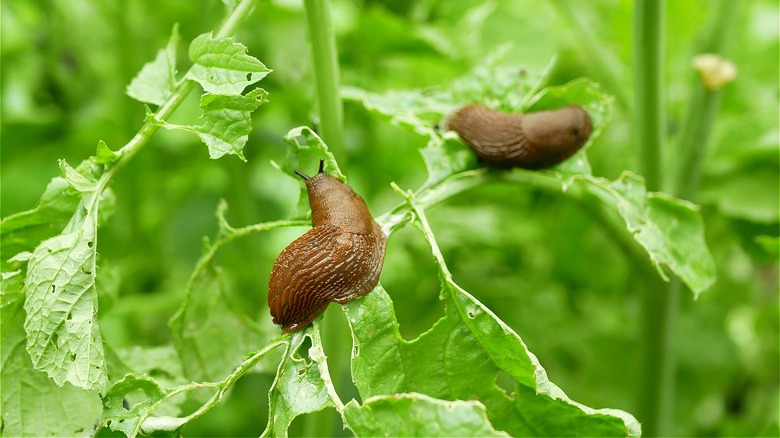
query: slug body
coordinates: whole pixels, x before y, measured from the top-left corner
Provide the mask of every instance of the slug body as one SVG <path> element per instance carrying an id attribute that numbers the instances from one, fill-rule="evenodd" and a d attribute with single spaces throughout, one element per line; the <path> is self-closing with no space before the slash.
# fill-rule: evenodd
<path id="1" fill-rule="evenodd" d="M 339 180 L 324 173 L 324 160 L 320 160 L 320 170 L 314 177 L 309 177 L 296 170 L 296 174 L 305 179 L 312 215 L 312 229 L 286 247 L 276 259 L 270 276 L 268 300 L 273 322 L 282 326 L 284 333 L 308 326 L 332 301 L 343 304 L 370 292 L 378 283 L 385 253 L 386 237 L 372 217 L 363 199 L 348 186 Z"/>
<path id="2" fill-rule="evenodd" d="M 469 145 L 488 166 L 501 168 L 518 167 L 529 169 L 539 169 L 555 165 L 572 156 L 586 143 L 590 135 L 592 126 L 590 116 L 579 106 L 569 106 L 555 110 L 521 114 L 510 114 L 498 112 L 481 105 L 472 104 L 459 109 L 448 117 L 446 123 L 447 129 L 457 132 L 463 141 Z"/>

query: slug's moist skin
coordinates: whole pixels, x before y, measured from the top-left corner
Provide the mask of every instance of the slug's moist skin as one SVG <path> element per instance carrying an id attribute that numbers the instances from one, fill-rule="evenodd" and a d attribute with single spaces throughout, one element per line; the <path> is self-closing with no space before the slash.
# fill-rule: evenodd
<path id="1" fill-rule="evenodd" d="M 312 214 L 312 229 L 286 247 L 275 261 L 269 280 L 268 302 L 274 323 L 281 325 L 284 333 L 308 326 L 327 306 L 331 301 L 343 304 L 370 292 L 378 282 L 385 254 L 386 237 L 371 215 L 363 199 L 347 185 L 335 178 L 326 175 L 324 171 L 324 160 L 320 160 L 319 172 L 311 178 L 298 170 L 294 171 L 305 180 Z"/>
<path id="2" fill-rule="evenodd" d="M 519 167 L 527 169 L 540 169 L 555 165 L 570 157 L 580 149 L 588 140 L 592 127 L 590 116 L 580 106 L 569 106 L 555 110 L 520 114 L 509 114 L 496 111 L 481 105 L 472 104 L 458 109 L 446 119 L 445 128 L 457 132 L 463 141 L 470 146 L 487 166 L 500 168 Z"/>

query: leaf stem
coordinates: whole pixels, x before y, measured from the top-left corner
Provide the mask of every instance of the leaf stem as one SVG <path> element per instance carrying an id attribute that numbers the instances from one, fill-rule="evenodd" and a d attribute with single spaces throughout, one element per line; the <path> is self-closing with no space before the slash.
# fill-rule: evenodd
<path id="1" fill-rule="evenodd" d="M 347 159 L 344 147 L 343 116 L 343 107 L 339 91 L 340 84 L 336 40 L 327 0 L 304 0 L 312 51 L 313 62 L 319 105 L 319 114 L 321 129 L 320 136 L 338 159 L 343 172 L 347 167 Z"/>
<path id="2" fill-rule="evenodd" d="M 663 148 L 665 111 L 663 96 L 664 48 L 665 42 L 664 28 L 665 0 L 634 0 L 634 67 L 635 113 L 639 168 L 645 179 L 648 191 L 659 191 L 663 183 L 661 152 Z M 670 432 L 671 421 L 670 416 L 673 391 L 673 372 L 674 364 L 671 339 L 676 303 L 677 288 L 668 288 L 655 276 L 643 276 L 641 319 L 641 350 L 640 387 L 638 393 L 638 417 L 643 426 L 643 433 L 648 436 L 664 436 Z"/>

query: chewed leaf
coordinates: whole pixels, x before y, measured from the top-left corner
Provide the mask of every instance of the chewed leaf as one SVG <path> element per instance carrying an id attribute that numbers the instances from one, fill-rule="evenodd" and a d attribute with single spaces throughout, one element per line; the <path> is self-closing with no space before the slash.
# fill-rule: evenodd
<path id="1" fill-rule="evenodd" d="M 696 297 L 714 283 L 716 276 L 715 263 L 706 245 L 703 221 L 696 205 L 661 193 L 647 193 L 642 178 L 630 172 L 625 172 L 620 179 L 611 183 L 605 179 L 582 175 L 572 179 L 573 183 L 581 185 L 604 202 L 616 209 L 625 222 L 628 230 L 634 238 L 647 252 L 662 277 L 666 278 L 663 267 L 668 267 L 689 287 Z"/>
<path id="2" fill-rule="evenodd" d="M 345 405 L 345 418 L 351 430 L 358 436 L 412 436 L 441 437 L 467 437 L 510 436 L 505 433 L 494 429 L 488 420 L 485 410 L 485 406 L 477 401 L 449 401 L 436 399 L 425 395 L 413 393 L 371 397 L 360 406 L 354 399 Z"/>
<path id="3" fill-rule="evenodd" d="M 140 72 L 136 75 L 126 89 L 127 94 L 138 101 L 158 105 L 162 105 L 172 92 L 176 82 L 176 49 L 179 39 L 178 24 L 173 27 L 172 33 L 166 48 L 159 50 L 154 60 L 144 65 Z"/>
<path id="4" fill-rule="evenodd" d="M 196 81 L 209 93 L 215 94 L 240 95 L 246 87 L 263 79 L 271 70 L 256 58 L 248 55 L 246 47 L 230 38 L 216 38 L 210 32 L 199 36 L 193 40 L 190 46 L 189 55 L 194 64 L 185 78 Z"/>
<path id="5" fill-rule="evenodd" d="M 325 160 L 325 170 L 327 174 L 346 182 L 346 177 L 342 174 L 334 157 L 322 139 L 310 128 L 303 126 L 291 129 L 284 138 L 291 147 L 288 150 L 286 159 L 282 165 L 275 164 L 280 170 L 297 180 L 301 180 L 295 173 L 296 169 L 306 174 L 313 174 L 317 169 L 320 158 Z M 296 210 L 295 217 L 304 216 L 309 210 L 308 197 L 305 185 L 301 184 L 299 200 Z"/>
<path id="6" fill-rule="evenodd" d="M 309 328 L 295 333 L 283 355 L 274 381 L 268 394 L 269 406 L 269 419 L 265 430 L 261 436 L 286 437 L 291 423 L 299 415 L 319 411 L 328 407 L 335 407 L 341 411 L 343 408 L 330 379 L 326 360 L 316 322 L 314 328 Z M 308 337 L 312 345 L 307 349 L 303 348 Z"/>
<path id="7" fill-rule="evenodd" d="M 246 161 L 243 150 L 252 128 L 251 119 L 251 113 L 260 105 L 267 101 L 267 91 L 258 88 L 245 95 L 226 95 L 206 94 L 202 96 L 200 105 L 203 110 L 204 124 L 198 126 L 163 124 L 167 129 L 180 129 L 195 133 L 207 145 L 210 158 L 216 159 L 226 155 L 237 155 L 242 161 Z"/>
<path id="8" fill-rule="evenodd" d="M 134 436 L 139 428 L 139 421 L 148 414 L 151 409 L 169 392 L 151 377 L 129 374 L 122 379 L 114 383 L 104 398 L 103 423 L 112 430 L 124 432 L 128 436 Z M 125 405 L 127 396 L 135 392 L 143 392 L 143 399 L 125 409 Z"/>
<path id="9" fill-rule="evenodd" d="M 22 294 L 17 294 L 13 301 L 6 301 L 9 297 L 9 285 L 4 276 L 3 281 L 2 307 L 0 311 L 0 331 L 3 335 L 0 339 L 0 352 L 2 352 L 2 389 L 0 393 L 2 406 L 2 436 L 70 436 L 93 435 L 95 425 L 100 416 L 101 408 L 99 395 L 93 391 L 85 391 L 68 384 L 60 387 L 44 373 L 34 369 L 25 347 L 25 334 L 23 326 L 25 317 Z"/>
<path id="10" fill-rule="evenodd" d="M 65 232 L 45 241 L 37 247 L 28 263 L 28 271 L 25 283 L 27 294 L 25 302 L 26 317 L 27 348 L 35 368 L 46 372 L 59 386 L 67 382 L 84 389 L 103 389 L 108 381 L 101 334 L 98 325 L 97 313 L 96 266 L 96 212 L 89 212 L 79 220 L 78 212 Z"/>
<path id="11" fill-rule="evenodd" d="M 484 306 L 452 283 L 445 284 L 445 316 L 419 337 L 409 342 L 401 338 L 391 299 L 383 288 L 377 287 L 372 293 L 344 305 L 353 336 L 353 380 L 362 398 L 367 401 L 370 397 L 403 393 L 422 393 L 441 400 L 478 400 L 484 405 L 488 420 L 494 429 L 515 436 L 541 435 L 546 436 L 604 435 L 617 436 L 638 435 L 638 423 L 628 414 L 586 408 L 570 400 L 547 380 L 544 370 L 516 333 L 509 328 Z M 542 429 L 536 429 L 534 412 L 544 410 L 552 418 L 562 417 L 568 420 Z M 502 370 L 515 379 L 517 390 L 511 395 L 496 385 L 496 378 Z M 513 400 L 522 390 L 539 395 L 525 399 L 523 405 L 516 405 Z"/>

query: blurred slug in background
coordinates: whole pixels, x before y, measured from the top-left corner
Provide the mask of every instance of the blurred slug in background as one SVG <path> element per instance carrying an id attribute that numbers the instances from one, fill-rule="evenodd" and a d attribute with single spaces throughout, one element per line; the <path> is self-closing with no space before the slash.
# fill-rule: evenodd
<path id="1" fill-rule="evenodd" d="M 472 104 L 460 108 L 449 116 L 445 123 L 445 129 L 457 132 L 463 141 L 469 145 L 487 166 L 499 168 L 519 167 L 527 169 L 540 169 L 555 165 L 574 155 L 587 141 L 591 133 L 592 124 L 589 115 L 579 106 L 568 106 L 560 109 L 522 114 L 509 114 L 496 111 L 481 105 Z"/>
<path id="2" fill-rule="evenodd" d="M 281 325 L 284 333 L 308 326 L 327 306 L 331 301 L 341 304 L 346 303 L 370 292 L 378 282 L 385 255 L 386 237 L 371 215 L 363 199 L 346 184 L 336 178 L 325 175 L 324 160 L 320 159 L 319 173 L 310 177 L 297 170 L 294 172 L 305 180 L 312 214 L 312 229 L 286 247 L 276 259 L 269 280 L 268 302 L 274 323 Z"/>

